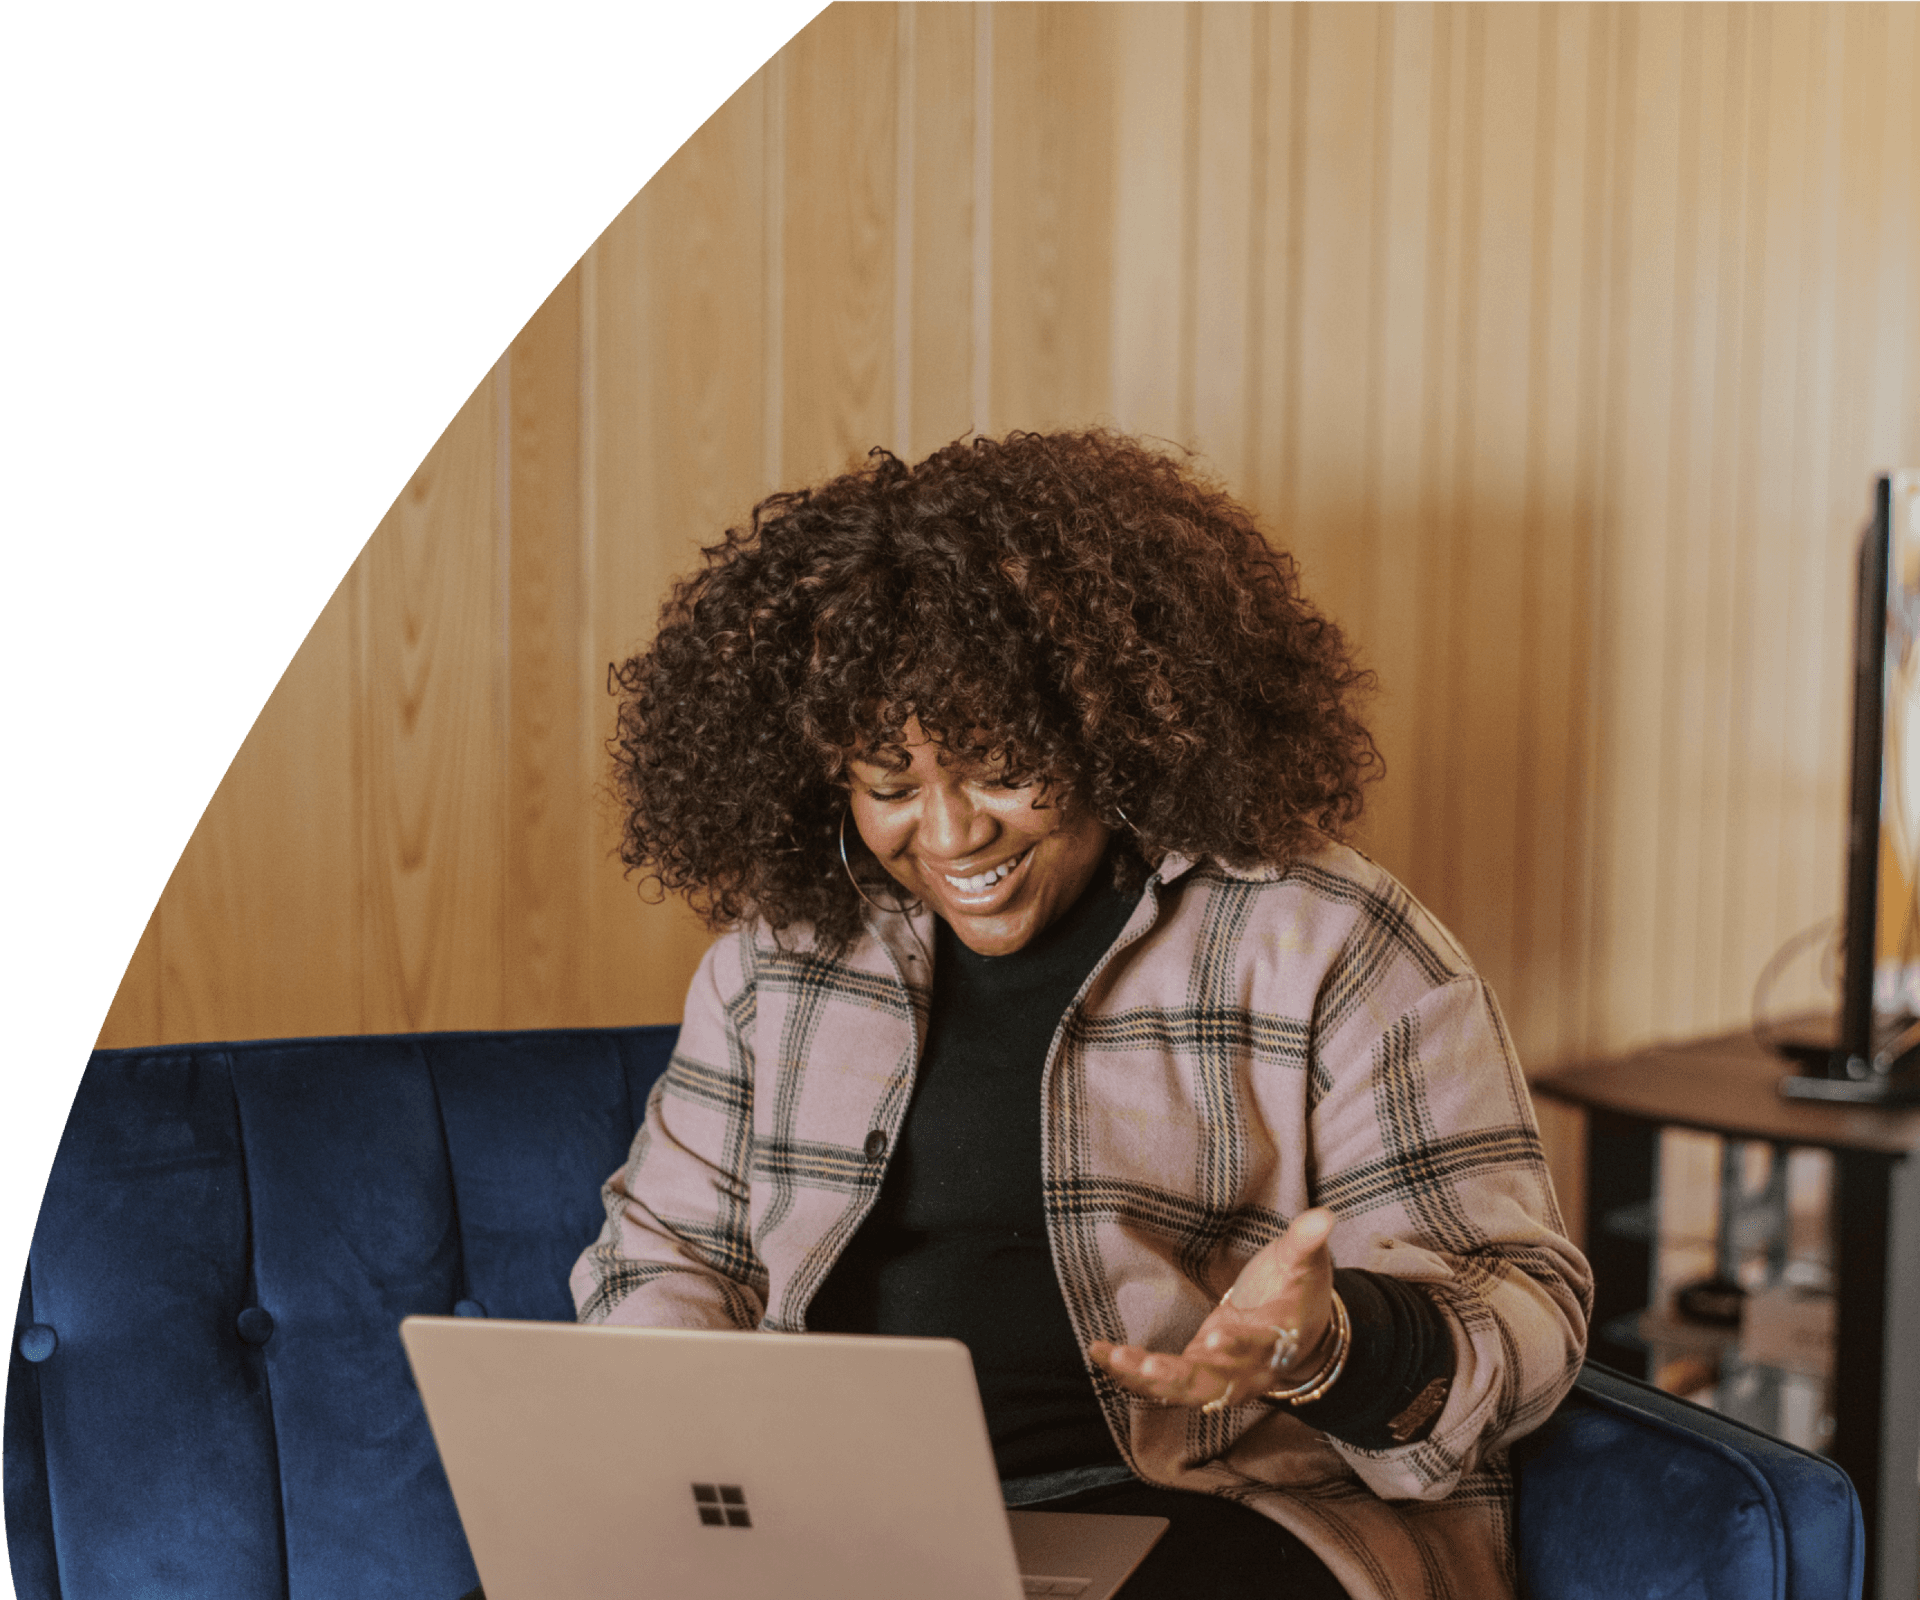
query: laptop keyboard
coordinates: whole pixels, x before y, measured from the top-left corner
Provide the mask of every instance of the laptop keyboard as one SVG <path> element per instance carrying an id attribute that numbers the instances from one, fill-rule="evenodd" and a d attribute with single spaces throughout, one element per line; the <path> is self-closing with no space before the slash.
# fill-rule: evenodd
<path id="1" fill-rule="evenodd" d="M 1089 1579 L 1053 1577 L 1022 1574 L 1021 1579 L 1023 1593 L 1027 1596 L 1069 1597 L 1079 1595 L 1088 1585 Z"/>

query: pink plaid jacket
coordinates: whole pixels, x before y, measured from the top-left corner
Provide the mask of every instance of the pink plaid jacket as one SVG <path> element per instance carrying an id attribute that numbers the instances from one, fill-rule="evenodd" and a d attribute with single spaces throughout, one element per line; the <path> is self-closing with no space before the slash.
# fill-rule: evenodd
<path id="1" fill-rule="evenodd" d="M 1458 1365 L 1448 1398 L 1427 1440 L 1377 1452 L 1351 1447 L 1257 1401 L 1217 1416 L 1138 1400 L 1089 1369 L 1120 1452 L 1143 1480 L 1240 1499 L 1297 1532 L 1358 1600 L 1489 1600 L 1513 1593 L 1507 1444 L 1547 1418 L 1571 1383 L 1582 1359 L 1591 1275 L 1562 1230 L 1523 1079 L 1492 995 L 1449 936 L 1386 871 L 1346 847 L 1328 846 L 1282 870 L 1242 870 L 1170 857 L 1067 1014 L 1044 1076 L 1044 1180 L 1051 1250 L 1077 1336 L 1179 1350 L 1250 1256 L 1312 1204 L 1336 1211 L 1335 1262 L 1420 1281 L 1452 1327 Z M 873 917 L 859 942 L 836 958 L 818 953 L 804 935 L 749 925 L 715 943 L 694 978 L 676 1056 L 653 1094 L 627 1164 L 605 1185 L 606 1225 L 571 1280 L 582 1321 L 802 1331 L 808 1302 L 874 1202 L 909 1100 L 930 996 L 930 913 Z"/>

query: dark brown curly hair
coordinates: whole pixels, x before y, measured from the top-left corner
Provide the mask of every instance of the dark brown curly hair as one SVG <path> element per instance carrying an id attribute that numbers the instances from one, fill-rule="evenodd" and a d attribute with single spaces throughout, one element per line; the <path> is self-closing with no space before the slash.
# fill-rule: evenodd
<path id="1" fill-rule="evenodd" d="M 621 859 L 648 884 L 683 894 L 715 928 L 757 915 L 776 929 L 807 922 L 829 944 L 852 938 L 863 910 L 838 856 L 849 753 L 903 766 L 902 729 L 910 718 L 957 754 L 1003 760 L 1009 779 L 1046 782 L 1051 802 L 1085 804 L 1132 846 L 1115 854 L 1124 880 L 1170 851 L 1243 865 L 1286 861 L 1316 835 L 1345 836 L 1381 759 L 1352 707 L 1372 675 L 1357 668 L 1340 631 L 1301 597 L 1294 562 L 1267 546 L 1247 511 L 1185 464 L 1120 433 L 1094 430 L 959 440 L 911 467 L 881 449 L 859 470 L 763 501 L 670 592 L 653 645 L 609 672 L 619 698 L 613 789 L 625 815 Z"/>

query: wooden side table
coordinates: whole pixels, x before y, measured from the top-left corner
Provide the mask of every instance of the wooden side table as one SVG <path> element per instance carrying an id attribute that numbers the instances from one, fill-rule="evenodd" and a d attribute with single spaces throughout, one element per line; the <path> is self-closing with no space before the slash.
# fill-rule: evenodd
<path id="1" fill-rule="evenodd" d="M 1837 1313 L 1833 1382 L 1834 1429 L 1828 1455 L 1850 1475 L 1863 1504 L 1867 1543 L 1865 1600 L 1915 1600 L 1920 1594 L 1920 1159 L 1920 1109 L 1890 1110 L 1785 1100 L 1776 1087 L 1788 1064 L 1744 1033 L 1642 1050 L 1632 1055 L 1554 1069 L 1533 1081 L 1535 1091 L 1586 1110 L 1588 1252 L 1596 1277 L 1595 1331 L 1618 1325 L 1650 1301 L 1656 1239 L 1646 1220 L 1654 1212 L 1657 1138 L 1661 1127 L 1688 1127 L 1725 1138 L 1824 1148 L 1833 1158 L 1834 1186 L 1829 1209 Z M 1638 1347 L 1595 1338 L 1594 1359 L 1644 1375 L 1644 1356 Z"/>

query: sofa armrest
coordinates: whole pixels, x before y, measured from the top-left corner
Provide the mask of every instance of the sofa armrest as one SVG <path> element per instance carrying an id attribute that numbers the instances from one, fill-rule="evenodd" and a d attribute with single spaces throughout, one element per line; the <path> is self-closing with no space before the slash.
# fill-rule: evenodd
<path id="1" fill-rule="evenodd" d="M 1859 1501 L 1848 1478 L 1834 1463 L 1590 1362 L 1553 1418 L 1514 1448 L 1516 1542 L 1522 1594 L 1530 1600 L 1620 1600 L 1631 1595 L 1682 1594 L 1702 1600 L 1859 1600 L 1864 1574 L 1864 1533 Z"/>
<path id="2" fill-rule="evenodd" d="M 10 1347 L 4 1430 L 4 1501 L 8 1552 L 16 1600 L 61 1600 L 54 1551 L 52 1512 L 41 1440 L 43 1431 L 38 1385 L 33 1381 L 31 1356 L 43 1358 L 44 1343 L 25 1336 L 32 1323 L 28 1283 L 24 1280 Z"/>

